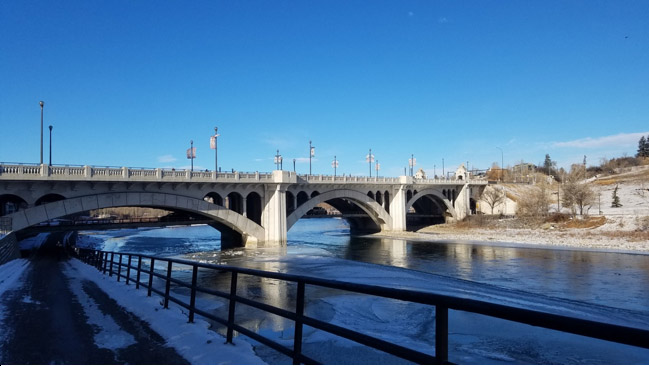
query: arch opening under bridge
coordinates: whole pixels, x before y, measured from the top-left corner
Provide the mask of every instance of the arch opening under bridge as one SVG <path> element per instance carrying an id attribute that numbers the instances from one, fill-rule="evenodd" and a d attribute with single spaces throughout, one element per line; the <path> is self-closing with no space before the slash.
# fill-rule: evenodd
<path id="1" fill-rule="evenodd" d="M 115 207 L 143 207 L 158 208 L 205 218 L 211 220 L 209 225 L 221 232 L 221 244 L 222 248 L 241 246 L 249 242 L 260 242 L 264 240 L 265 231 L 262 226 L 250 219 L 228 208 L 208 202 L 204 199 L 200 199 L 179 195 L 163 193 L 135 192 L 115 192 L 109 193 L 84 196 L 54 201 L 23 209 L 5 216 L 11 219 L 11 231 L 18 232 L 46 221 L 81 213 L 91 210 Z"/>

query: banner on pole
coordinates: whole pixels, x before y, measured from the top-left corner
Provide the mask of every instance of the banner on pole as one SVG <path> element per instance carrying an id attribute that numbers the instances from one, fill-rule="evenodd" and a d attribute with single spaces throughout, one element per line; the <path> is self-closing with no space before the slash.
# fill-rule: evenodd
<path id="1" fill-rule="evenodd" d="M 187 149 L 186 154 L 187 152 L 187 159 L 195 159 L 196 157 L 196 149 L 194 146 L 193 148 Z"/>
<path id="2" fill-rule="evenodd" d="M 311 157 L 315 157 L 315 147 L 311 147 L 310 152 Z"/>
<path id="3" fill-rule="evenodd" d="M 211 136 L 210 139 L 210 148 L 212 149 L 216 149 L 216 136 Z"/>

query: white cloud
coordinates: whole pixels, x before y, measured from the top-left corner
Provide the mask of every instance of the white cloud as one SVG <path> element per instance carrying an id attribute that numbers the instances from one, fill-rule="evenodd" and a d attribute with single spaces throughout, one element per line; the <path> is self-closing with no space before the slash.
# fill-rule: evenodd
<path id="1" fill-rule="evenodd" d="M 438 23 L 443 24 L 448 23 L 448 19 L 445 17 L 441 17 L 439 18 L 438 19 Z"/>
<path id="2" fill-rule="evenodd" d="M 554 147 L 569 148 L 592 148 L 615 147 L 628 147 L 637 145 L 638 141 L 642 136 L 649 135 L 649 132 L 639 132 L 637 133 L 622 133 L 613 135 L 594 138 L 588 137 L 570 141 L 560 142 L 556 142 L 551 145 Z"/>
<path id="3" fill-rule="evenodd" d="M 171 155 L 162 155 L 164 156 L 160 156 L 157 158 L 158 162 L 163 163 L 170 163 L 179 160 Z"/>

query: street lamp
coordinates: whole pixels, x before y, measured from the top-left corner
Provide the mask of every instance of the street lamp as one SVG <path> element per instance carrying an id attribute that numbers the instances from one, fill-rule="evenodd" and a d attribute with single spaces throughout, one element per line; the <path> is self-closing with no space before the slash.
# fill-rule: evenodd
<path id="1" fill-rule="evenodd" d="M 376 178 L 380 177 L 379 176 L 380 165 L 378 160 L 376 160 L 375 168 L 376 170 Z"/>
<path id="2" fill-rule="evenodd" d="M 193 159 L 196 158 L 195 149 L 193 146 L 193 140 L 190 140 L 190 149 L 187 150 L 187 158 L 190 159 L 191 159 L 191 172 L 193 172 Z"/>
<path id="3" fill-rule="evenodd" d="M 309 140 L 309 177 L 312 173 L 312 157 L 316 156 L 315 155 L 315 148 L 316 147 L 312 146 L 312 142 L 313 141 Z"/>
<path id="4" fill-rule="evenodd" d="M 414 154 L 411 154 L 411 158 L 409 160 L 410 171 L 410 175 L 413 176 L 414 174 L 414 167 L 416 164 L 416 159 L 414 158 Z"/>
<path id="5" fill-rule="evenodd" d="M 501 162 L 500 175 L 501 183 L 503 180 L 503 167 L 504 163 L 503 154 L 503 149 L 499 147 L 495 147 L 501 151 Z"/>
<path id="6" fill-rule="evenodd" d="M 371 172 L 372 174 L 372 164 L 374 161 L 374 156 L 372 155 L 371 148 L 369 149 L 369 153 L 366 157 L 366 160 L 369 164 L 369 172 L 370 178 L 372 177 Z"/>
<path id="7" fill-rule="evenodd" d="M 436 166 L 434 163 L 434 171 L 433 178 L 436 178 L 434 179 L 438 178 L 436 176 Z"/>
<path id="8" fill-rule="evenodd" d="M 332 161 L 331 165 L 334 169 L 334 180 L 335 180 L 337 169 L 337 168 L 339 165 L 339 163 L 336 157 L 337 156 L 334 156 L 334 160 Z"/>
<path id="9" fill-rule="evenodd" d="M 51 125 L 49 125 L 49 166 L 53 165 L 52 164 L 52 132 L 53 126 Z"/>
<path id="10" fill-rule="evenodd" d="M 40 163 L 42 166 L 43 162 L 43 113 L 44 103 L 45 102 L 41 101 L 39 103 L 41 109 L 41 113 L 40 132 Z"/>
<path id="11" fill-rule="evenodd" d="M 220 135 L 217 133 L 218 129 L 217 127 L 214 127 L 215 134 L 214 135 L 210 137 L 210 148 L 215 150 L 215 172 L 219 173 L 218 172 L 218 156 L 217 143 L 217 139 Z"/>
<path id="12" fill-rule="evenodd" d="M 442 160 L 442 167 L 443 169 L 442 176 L 445 180 L 446 177 L 445 174 L 444 159 L 443 157 Z"/>
<path id="13" fill-rule="evenodd" d="M 294 173 L 296 173 L 296 160 L 297 159 L 293 158 L 293 163 Z"/>
<path id="14" fill-rule="evenodd" d="M 277 153 L 274 158 L 274 162 L 276 165 L 276 169 L 279 170 L 280 170 L 280 166 L 282 163 L 283 158 L 282 157 L 279 153 L 279 150 L 277 150 Z"/>

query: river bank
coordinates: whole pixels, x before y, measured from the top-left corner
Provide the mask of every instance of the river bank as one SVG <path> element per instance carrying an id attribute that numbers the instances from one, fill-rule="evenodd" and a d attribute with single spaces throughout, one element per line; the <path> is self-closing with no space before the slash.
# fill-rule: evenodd
<path id="1" fill-rule="evenodd" d="M 449 224 L 433 225 L 414 232 L 385 232 L 369 235 L 373 237 L 386 237 L 416 241 L 450 241 L 454 242 L 487 243 L 494 245 L 543 247 L 566 248 L 585 250 L 610 251 L 649 255 L 649 233 L 637 228 L 632 217 L 607 218 L 604 224 L 596 227 L 584 228 L 568 228 L 563 225 L 546 225 L 535 228 L 520 228 L 513 219 L 502 219 L 497 226 L 474 227 L 460 224 Z"/>

